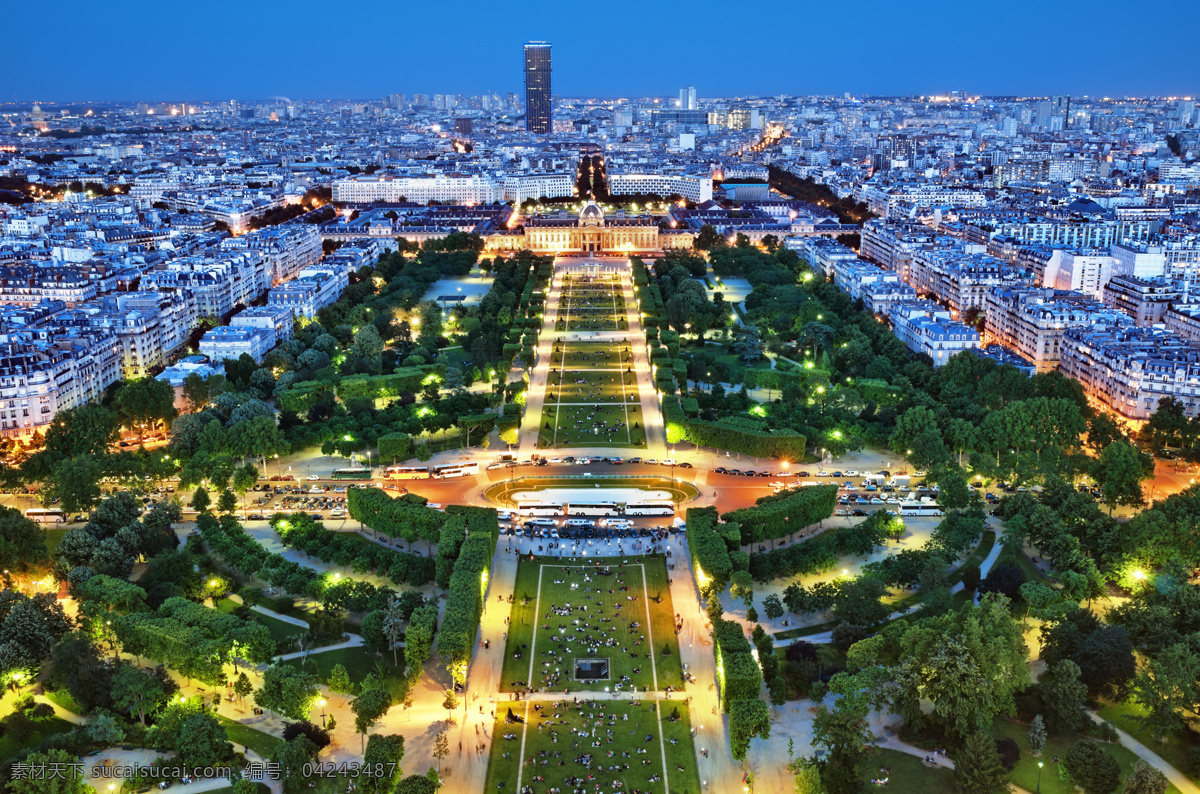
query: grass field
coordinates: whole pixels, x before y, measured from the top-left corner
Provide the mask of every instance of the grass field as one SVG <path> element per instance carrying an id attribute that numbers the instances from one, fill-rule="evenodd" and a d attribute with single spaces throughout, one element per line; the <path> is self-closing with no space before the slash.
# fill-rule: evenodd
<path id="1" fill-rule="evenodd" d="M 43 741 L 51 736 L 69 731 L 75 726 L 70 723 L 55 716 L 34 721 L 34 731 L 23 741 L 18 740 L 15 736 L 6 734 L 0 738 L 0 759 L 7 759 L 12 757 L 19 751 L 25 748 L 35 748 Z"/>
<path id="2" fill-rule="evenodd" d="M 583 406 L 566 404 L 555 407 L 548 405 L 544 408 L 546 420 L 551 424 L 551 428 L 543 428 L 541 435 L 547 446 L 626 447 L 645 448 L 645 429 L 639 404 Z"/>
<path id="3" fill-rule="evenodd" d="M 621 558 L 589 559 L 586 566 L 567 566 L 551 560 L 520 560 L 501 680 L 501 691 L 510 691 L 527 686 L 534 689 L 584 691 L 616 688 L 624 680 L 626 685 L 661 690 L 682 685 L 682 675 L 665 563 L 662 558 L 646 557 L 620 568 Z M 609 679 L 598 681 L 575 681 L 573 660 L 577 658 L 603 658 L 609 661 Z M 563 616 L 552 612 L 553 605 L 563 608 L 568 603 L 575 609 Z M 594 572 L 607 566 L 612 572 L 611 576 Z"/>
<path id="4" fill-rule="evenodd" d="M 620 282 L 614 277 L 602 277 L 591 281 L 569 276 L 563 283 L 557 320 L 568 331 L 593 331 L 620 330 L 624 327 L 625 309 Z"/>
<path id="5" fill-rule="evenodd" d="M 604 343 L 571 342 L 566 344 L 558 343 L 551 355 L 550 364 L 552 370 L 581 368 L 594 369 L 620 369 L 631 365 L 633 360 L 628 344 L 622 345 L 619 351 L 616 345 Z"/>
<path id="6" fill-rule="evenodd" d="M 625 790 L 661 794 L 699 794 L 700 789 L 686 703 L 665 701 L 633 701 L 581 701 L 578 705 L 565 699 L 537 710 L 527 701 L 498 703 L 485 791 L 496 791 L 503 781 L 509 790 L 518 791 L 521 786 L 533 786 L 535 791 L 559 790 L 572 791 L 584 783 L 571 784 L 573 779 L 584 778 L 589 789 L 596 785 L 603 791 Z M 524 724 L 504 724 L 509 708 Z M 680 714 L 676 722 L 670 720 L 676 708 Z M 520 755 L 524 734 L 524 759 Z"/>
<path id="7" fill-rule="evenodd" d="M 887 794 L 955 794 L 954 777 L 953 771 L 944 767 L 933 768 L 925 766 L 919 758 L 899 751 L 888 749 L 880 749 L 861 770 L 868 782 L 863 787 L 868 790 L 886 790 Z M 888 780 L 885 788 L 870 784 L 869 780 L 884 778 Z"/>
<path id="8" fill-rule="evenodd" d="M 1197 735 L 1194 731 L 1181 737 L 1172 737 L 1160 743 L 1143 724 L 1140 719 L 1145 713 L 1145 708 L 1134 702 L 1127 702 L 1120 704 L 1103 703 L 1098 711 L 1100 715 L 1118 728 L 1126 732 L 1150 749 L 1194 782 L 1200 780 L 1200 776 L 1194 773 L 1188 754 L 1193 747 L 1200 746 L 1196 743 Z"/>
<path id="9" fill-rule="evenodd" d="M 1054 758 L 1065 759 L 1067 751 L 1083 738 L 1077 735 L 1068 737 L 1050 737 L 1039 759 L 1033 757 L 1029 751 L 1028 738 L 1029 726 L 997 718 L 992 727 L 992 733 L 997 738 L 1013 738 L 1021 749 L 1021 756 L 1010 778 L 1011 782 L 1029 791 L 1035 791 L 1038 785 L 1038 759 L 1045 763 L 1040 776 L 1040 790 L 1046 794 L 1076 794 L 1075 786 L 1060 779 Z M 1122 780 L 1130 773 L 1133 763 L 1138 759 L 1133 752 L 1117 744 L 1102 744 L 1104 750 L 1114 757 L 1120 765 Z M 1168 784 L 1167 792 L 1179 792 L 1175 786 Z"/>
<path id="10" fill-rule="evenodd" d="M 375 672 L 377 665 L 382 662 L 380 669 L 386 673 L 384 680 L 395 697 L 403 694 L 404 655 L 402 650 L 397 651 L 398 667 L 393 667 L 393 656 L 389 653 L 381 656 L 365 646 L 310 653 L 303 661 L 298 658 L 286 660 L 283 664 L 306 669 L 317 675 L 321 683 L 328 684 L 330 674 L 334 666 L 340 664 L 345 668 L 351 681 L 356 685 L 361 683 L 367 675 Z"/>
<path id="11" fill-rule="evenodd" d="M 263 759 L 268 758 L 277 746 L 282 743 L 282 739 L 254 728 L 232 720 L 222 715 L 217 715 L 218 719 L 225 728 L 228 737 L 230 741 L 243 745 L 259 754 Z"/>
<path id="12" fill-rule="evenodd" d="M 254 620 L 266 626 L 270 632 L 272 639 L 277 643 L 284 643 L 289 637 L 307 634 L 306 628 L 266 615 L 256 612 L 252 612 Z M 217 602 L 216 606 L 218 610 L 228 613 L 232 612 L 241 605 L 227 598 Z"/>
<path id="13" fill-rule="evenodd" d="M 547 403 L 556 400 L 561 403 L 601 403 L 608 402 L 619 403 L 626 402 L 637 403 L 639 399 L 635 373 L 630 372 L 578 370 L 567 370 L 560 373 L 551 370 L 547 393 Z"/>

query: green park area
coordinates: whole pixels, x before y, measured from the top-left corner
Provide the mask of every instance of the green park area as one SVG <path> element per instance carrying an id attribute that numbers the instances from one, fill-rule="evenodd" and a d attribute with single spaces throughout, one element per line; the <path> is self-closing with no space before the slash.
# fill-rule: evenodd
<path id="1" fill-rule="evenodd" d="M 623 558 L 579 558 L 574 562 L 550 559 L 520 560 L 502 673 L 501 692 L 527 688 L 554 691 L 662 689 L 683 684 L 665 561 L 659 557 L 639 557 L 637 563 L 623 564 Z M 597 659 L 606 661 L 604 674 L 591 680 L 577 677 L 576 660 Z"/>
<path id="2" fill-rule="evenodd" d="M 632 364 L 632 353 L 627 342 L 619 345 L 605 342 L 572 342 L 566 343 L 556 341 L 551 356 L 550 365 L 552 370 L 591 369 L 615 369 L 624 368 Z"/>
<path id="3" fill-rule="evenodd" d="M 557 401 L 561 403 L 583 403 L 630 402 L 635 403 L 639 401 L 639 395 L 636 383 L 636 376 L 633 372 L 580 370 L 565 369 L 561 371 L 551 371 L 547 388 L 547 402 Z"/>
<path id="4" fill-rule="evenodd" d="M 572 780 L 585 778 L 596 782 L 607 790 L 633 790 L 657 794 L 697 794 L 701 791 L 686 702 L 669 700 L 591 701 L 567 699 L 556 702 L 498 702 L 485 791 L 496 791 L 503 782 L 515 790 L 530 784 L 537 791 L 573 791 Z"/>
<path id="5" fill-rule="evenodd" d="M 632 402 L 622 405 L 573 405 L 547 406 L 545 410 L 545 424 L 540 435 L 543 442 L 540 446 L 593 447 L 645 447 L 645 430 L 639 405 Z"/>

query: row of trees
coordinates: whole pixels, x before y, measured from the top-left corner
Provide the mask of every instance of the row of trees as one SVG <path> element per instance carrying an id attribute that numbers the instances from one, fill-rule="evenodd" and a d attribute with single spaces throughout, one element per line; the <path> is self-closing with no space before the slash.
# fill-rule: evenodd
<path id="1" fill-rule="evenodd" d="M 432 580 L 435 568 L 434 561 L 428 557 L 387 548 L 381 544 L 365 543 L 353 535 L 328 530 L 305 513 L 294 513 L 290 515 L 278 514 L 272 517 L 272 524 L 285 545 L 329 563 L 349 568 L 358 574 L 374 573 L 391 579 L 394 583 L 418 586 Z"/>

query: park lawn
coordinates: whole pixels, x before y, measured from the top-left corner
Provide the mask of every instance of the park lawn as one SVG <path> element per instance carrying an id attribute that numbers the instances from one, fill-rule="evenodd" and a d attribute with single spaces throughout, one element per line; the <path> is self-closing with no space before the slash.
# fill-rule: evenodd
<path id="1" fill-rule="evenodd" d="M 998 566 L 1004 564 L 1015 565 L 1023 572 L 1025 582 L 1036 582 L 1044 584 L 1050 584 L 1048 577 L 1034 565 L 1026 554 L 1021 550 L 1005 544 L 993 566 L 993 570 Z"/>
<path id="2" fill-rule="evenodd" d="M 573 406 L 569 405 L 558 406 L 555 410 L 553 420 L 549 419 L 549 405 L 547 409 L 547 421 L 551 421 L 552 429 L 545 431 L 553 446 L 592 447 L 612 446 L 645 448 L 645 430 L 639 403 L 622 405 Z M 597 422 L 602 427 L 596 428 Z"/>
<path id="3" fill-rule="evenodd" d="M 462 372 L 466 372 L 474 366 L 473 362 L 470 362 L 469 354 L 462 346 L 451 346 L 438 350 L 437 363 L 444 364 L 447 368 L 452 367 L 456 367 Z"/>
<path id="4" fill-rule="evenodd" d="M 992 724 L 992 734 L 997 738 L 1013 738 L 1017 743 L 1021 752 L 1020 758 L 1010 777 L 1010 782 L 1029 791 L 1036 791 L 1039 782 L 1037 761 L 1041 760 L 1044 764 L 1040 778 L 1041 791 L 1047 794 L 1077 794 L 1074 785 L 1059 779 L 1057 765 L 1053 759 L 1057 756 L 1062 762 L 1071 747 L 1086 737 L 1077 734 L 1067 737 L 1049 737 L 1040 758 L 1034 758 L 1029 750 L 1028 739 L 1029 726 L 999 718 Z M 1112 755 L 1120 766 L 1122 781 L 1129 774 L 1137 757 L 1133 752 L 1117 744 L 1100 743 L 1105 751 Z M 1168 783 L 1168 792 L 1178 793 L 1178 788 Z"/>
<path id="5" fill-rule="evenodd" d="M 1156 739 L 1140 720 L 1145 713 L 1145 708 L 1134 702 L 1115 704 L 1103 702 L 1098 710 L 1099 715 L 1143 744 L 1184 775 L 1194 782 L 1200 780 L 1200 776 L 1192 773 L 1192 764 L 1188 757 L 1189 751 L 1200 744 L 1197 740 L 1198 735 L 1193 731 L 1181 737 L 1172 737 L 1162 742 Z"/>
<path id="6" fill-rule="evenodd" d="M 43 741 L 51 736 L 69 731 L 74 727 L 71 723 L 55 716 L 34 721 L 34 731 L 23 741 L 19 741 L 13 736 L 6 734 L 0 737 L 0 759 L 9 759 L 23 749 L 36 747 Z"/>
<path id="7" fill-rule="evenodd" d="M 49 557 L 54 558 L 58 546 L 64 536 L 68 530 L 67 528 L 54 528 L 45 530 L 45 540 L 47 547 Z"/>
<path id="8" fill-rule="evenodd" d="M 46 690 L 45 695 L 46 699 L 65 710 L 73 713 L 83 715 L 83 710 L 66 689 L 61 690 Z"/>
<path id="9" fill-rule="evenodd" d="M 529 701 L 501 701 L 496 704 L 496 718 L 491 734 L 493 740 L 489 756 L 486 782 L 484 790 L 489 792 L 501 790 L 499 786 L 502 782 L 510 791 L 514 791 L 521 762 L 520 753 L 520 743 L 521 725 L 505 725 L 505 718 L 509 709 L 519 718 L 525 719 Z M 517 740 L 503 739 L 503 735 L 515 731 L 517 735 Z"/>
<path id="10" fill-rule="evenodd" d="M 253 619 L 267 627 L 273 640 L 277 643 L 285 642 L 290 636 L 307 634 L 307 628 L 295 625 L 261 613 L 252 611 Z M 216 607 L 220 612 L 231 613 L 241 605 L 227 598 L 223 598 L 216 603 Z"/>
<path id="11" fill-rule="evenodd" d="M 517 792 L 517 773 L 521 776 L 521 786 L 532 785 L 537 792 L 557 787 L 570 792 L 567 777 L 593 775 L 603 791 L 617 790 L 616 781 L 622 781 L 624 790 L 638 790 L 652 794 L 668 794 L 663 780 L 664 748 L 671 747 L 666 756 L 685 766 L 685 772 L 679 772 L 673 763 L 668 765 L 667 776 L 671 792 L 699 792 L 698 788 L 688 788 L 696 776 L 694 750 L 681 739 L 679 745 L 660 745 L 659 736 L 666 729 L 660 725 L 653 701 L 580 701 L 577 705 L 564 699 L 557 710 L 547 701 L 539 712 L 525 703 L 500 703 L 497 712 L 498 716 L 485 790 L 494 792 L 500 781 L 507 781 L 507 788 Z M 526 725 L 504 725 L 502 718 L 510 705 L 516 715 L 525 717 Z M 592 769 L 586 768 L 574 759 L 585 754 L 593 755 Z M 536 761 L 521 769 L 521 733 L 524 732 L 524 758 Z M 573 728 L 594 731 L 594 737 L 581 738 L 572 733 Z M 608 771 L 606 767 L 628 763 L 628 770 Z M 689 731 L 681 721 L 671 728 Z M 557 723 L 538 729 L 549 718 Z"/>
<path id="12" fill-rule="evenodd" d="M 659 702 L 659 706 L 670 788 L 671 794 L 699 794 L 701 786 L 696 762 L 688 703 L 681 701 L 665 700 Z M 677 710 L 680 719 L 673 722 L 671 718 Z M 678 769 L 679 764 L 685 768 L 682 773 Z M 671 744 L 672 739 L 676 740 L 677 744 Z"/>
<path id="13" fill-rule="evenodd" d="M 627 343 L 623 345 L 623 349 L 619 352 L 615 343 L 594 343 L 568 342 L 563 350 L 562 343 L 557 343 L 550 359 L 550 370 L 583 368 L 594 369 L 620 369 L 633 364 L 633 358 Z"/>
<path id="14" fill-rule="evenodd" d="M 627 674 L 634 686 L 654 688 L 654 671 L 658 673 L 657 689 L 682 685 L 682 677 L 677 638 L 673 630 L 674 613 L 666 581 L 667 574 L 663 557 L 631 558 L 605 557 L 588 559 L 588 567 L 610 565 L 614 576 L 591 575 L 591 582 L 585 582 L 578 574 L 568 577 L 558 561 L 545 557 L 546 572 L 541 577 L 541 614 L 535 612 L 538 605 L 538 572 L 544 561 L 523 559 L 519 561 L 501 679 L 500 691 L 510 691 L 527 686 L 535 690 L 544 686 L 544 662 L 553 660 L 542 652 L 559 647 L 551 638 L 559 636 L 558 625 L 569 628 L 572 620 L 589 613 L 576 612 L 572 617 L 546 616 L 551 604 L 580 604 L 587 595 L 583 588 L 599 588 L 601 592 L 593 593 L 612 615 L 615 604 L 621 604 L 621 618 L 605 625 L 615 630 L 616 647 L 601 646 L 595 656 L 610 659 L 610 680 L 587 682 L 573 680 L 571 660 L 586 653 L 577 646 L 568 646 L 562 653 L 562 674 L 555 685 L 547 687 L 551 692 L 570 687 L 572 692 L 610 688 Z M 647 605 L 651 616 L 646 641 L 640 645 L 631 644 L 644 632 Z M 616 581 L 618 572 L 624 572 L 628 592 L 621 591 Z M 647 594 L 642 588 L 639 564 L 644 566 Z M 630 631 L 626 620 L 642 623 L 638 630 Z M 621 652 L 622 647 L 639 654 L 636 659 Z M 654 650 L 654 666 L 645 656 Z M 620 569 L 622 559 L 630 559 L 630 564 Z M 651 600 L 661 591 L 661 604 Z M 640 601 L 626 601 L 626 596 L 638 596 Z M 533 641 L 535 624 L 538 632 L 536 646 Z M 581 586 L 571 590 L 572 580 Z M 564 584 L 554 584 L 555 579 L 564 579 Z M 531 658 L 534 678 L 530 680 Z M 526 682 L 515 688 L 512 682 Z"/>
<path id="15" fill-rule="evenodd" d="M 880 748 L 863 767 L 862 772 L 867 781 L 864 787 L 868 790 L 876 790 L 885 791 L 889 794 L 955 794 L 954 777 L 953 771 L 944 767 L 931 768 L 924 765 L 919 758 L 897 750 Z M 869 780 L 887 776 L 888 782 L 885 788 L 871 785 Z M 890 773 L 882 773 L 881 768 L 889 769 Z"/>
<path id="16" fill-rule="evenodd" d="M 692 345 L 681 346 L 680 354 L 686 359 L 688 352 L 701 352 L 710 357 L 715 361 L 724 365 L 729 370 L 729 382 L 735 385 L 743 383 L 745 370 L 765 370 L 770 369 L 770 362 L 765 358 L 751 364 L 742 361 L 737 354 L 725 352 L 723 345 L 708 343 L 702 348 L 697 348 Z"/>
<path id="17" fill-rule="evenodd" d="M 617 403 L 628 402 L 637 403 L 639 399 L 635 373 L 630 372 L 574 370 L 568 370 L 561 373 L 551 372 L 550 379 L 547 390 L 547 401 L 557 401 L 561 403 Z"/>
<path id="18" fill-rule="evenodd" d="M 328 685 L 330 673 L 335 665 L 340 664 L 345 668 L 352 683 L 358 685 L 370 674 L 374 672 L 375 665 L 382 661 L 386 668 L 386 675 L 384 681 L 395 702 L 400 702 L 403 698 L 407 688 L 403 673 L 405 668 L 403 651 L 397 648 L 396 657 L 400 663 L 399 668 L 392 665 L 392 653 L 378 655 L 366 645 L 329 651 L 310 653 L 304 661 L 304 668 L 314 672 L 321 683 Z M 301 668 L 301 658 L 293 658 L 281 663 Z M 342 697 L 335 694 L 330 697 Z"/>
<path id="19" fill-rule="evenodd" d="M 282 738 L 277 737 L 218 714 L 218 719 L 225 728 L 228 739 L 233 742 L 243 745 L 257 753 L 263 759 L 269 758 L 275 748 L 283 742 Z"/>

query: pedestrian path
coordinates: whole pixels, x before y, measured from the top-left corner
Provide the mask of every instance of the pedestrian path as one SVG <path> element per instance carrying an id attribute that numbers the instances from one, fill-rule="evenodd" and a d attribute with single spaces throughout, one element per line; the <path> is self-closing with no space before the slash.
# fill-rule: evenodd
<path id="1" fill-rule="evenodd" d="M 1131 751 L 1141 759 L 1164 774 L 1172 785 L 1179 789 L 1180 794 L 1200 794 L 1200 788 L 1184 775 L 1157 754 L 1126 732 L 1115 726 L 1120 744 Z M 1099 714 L 1089 711 L 1088 716 L 1099 725 L 1105 721 Z"/>

